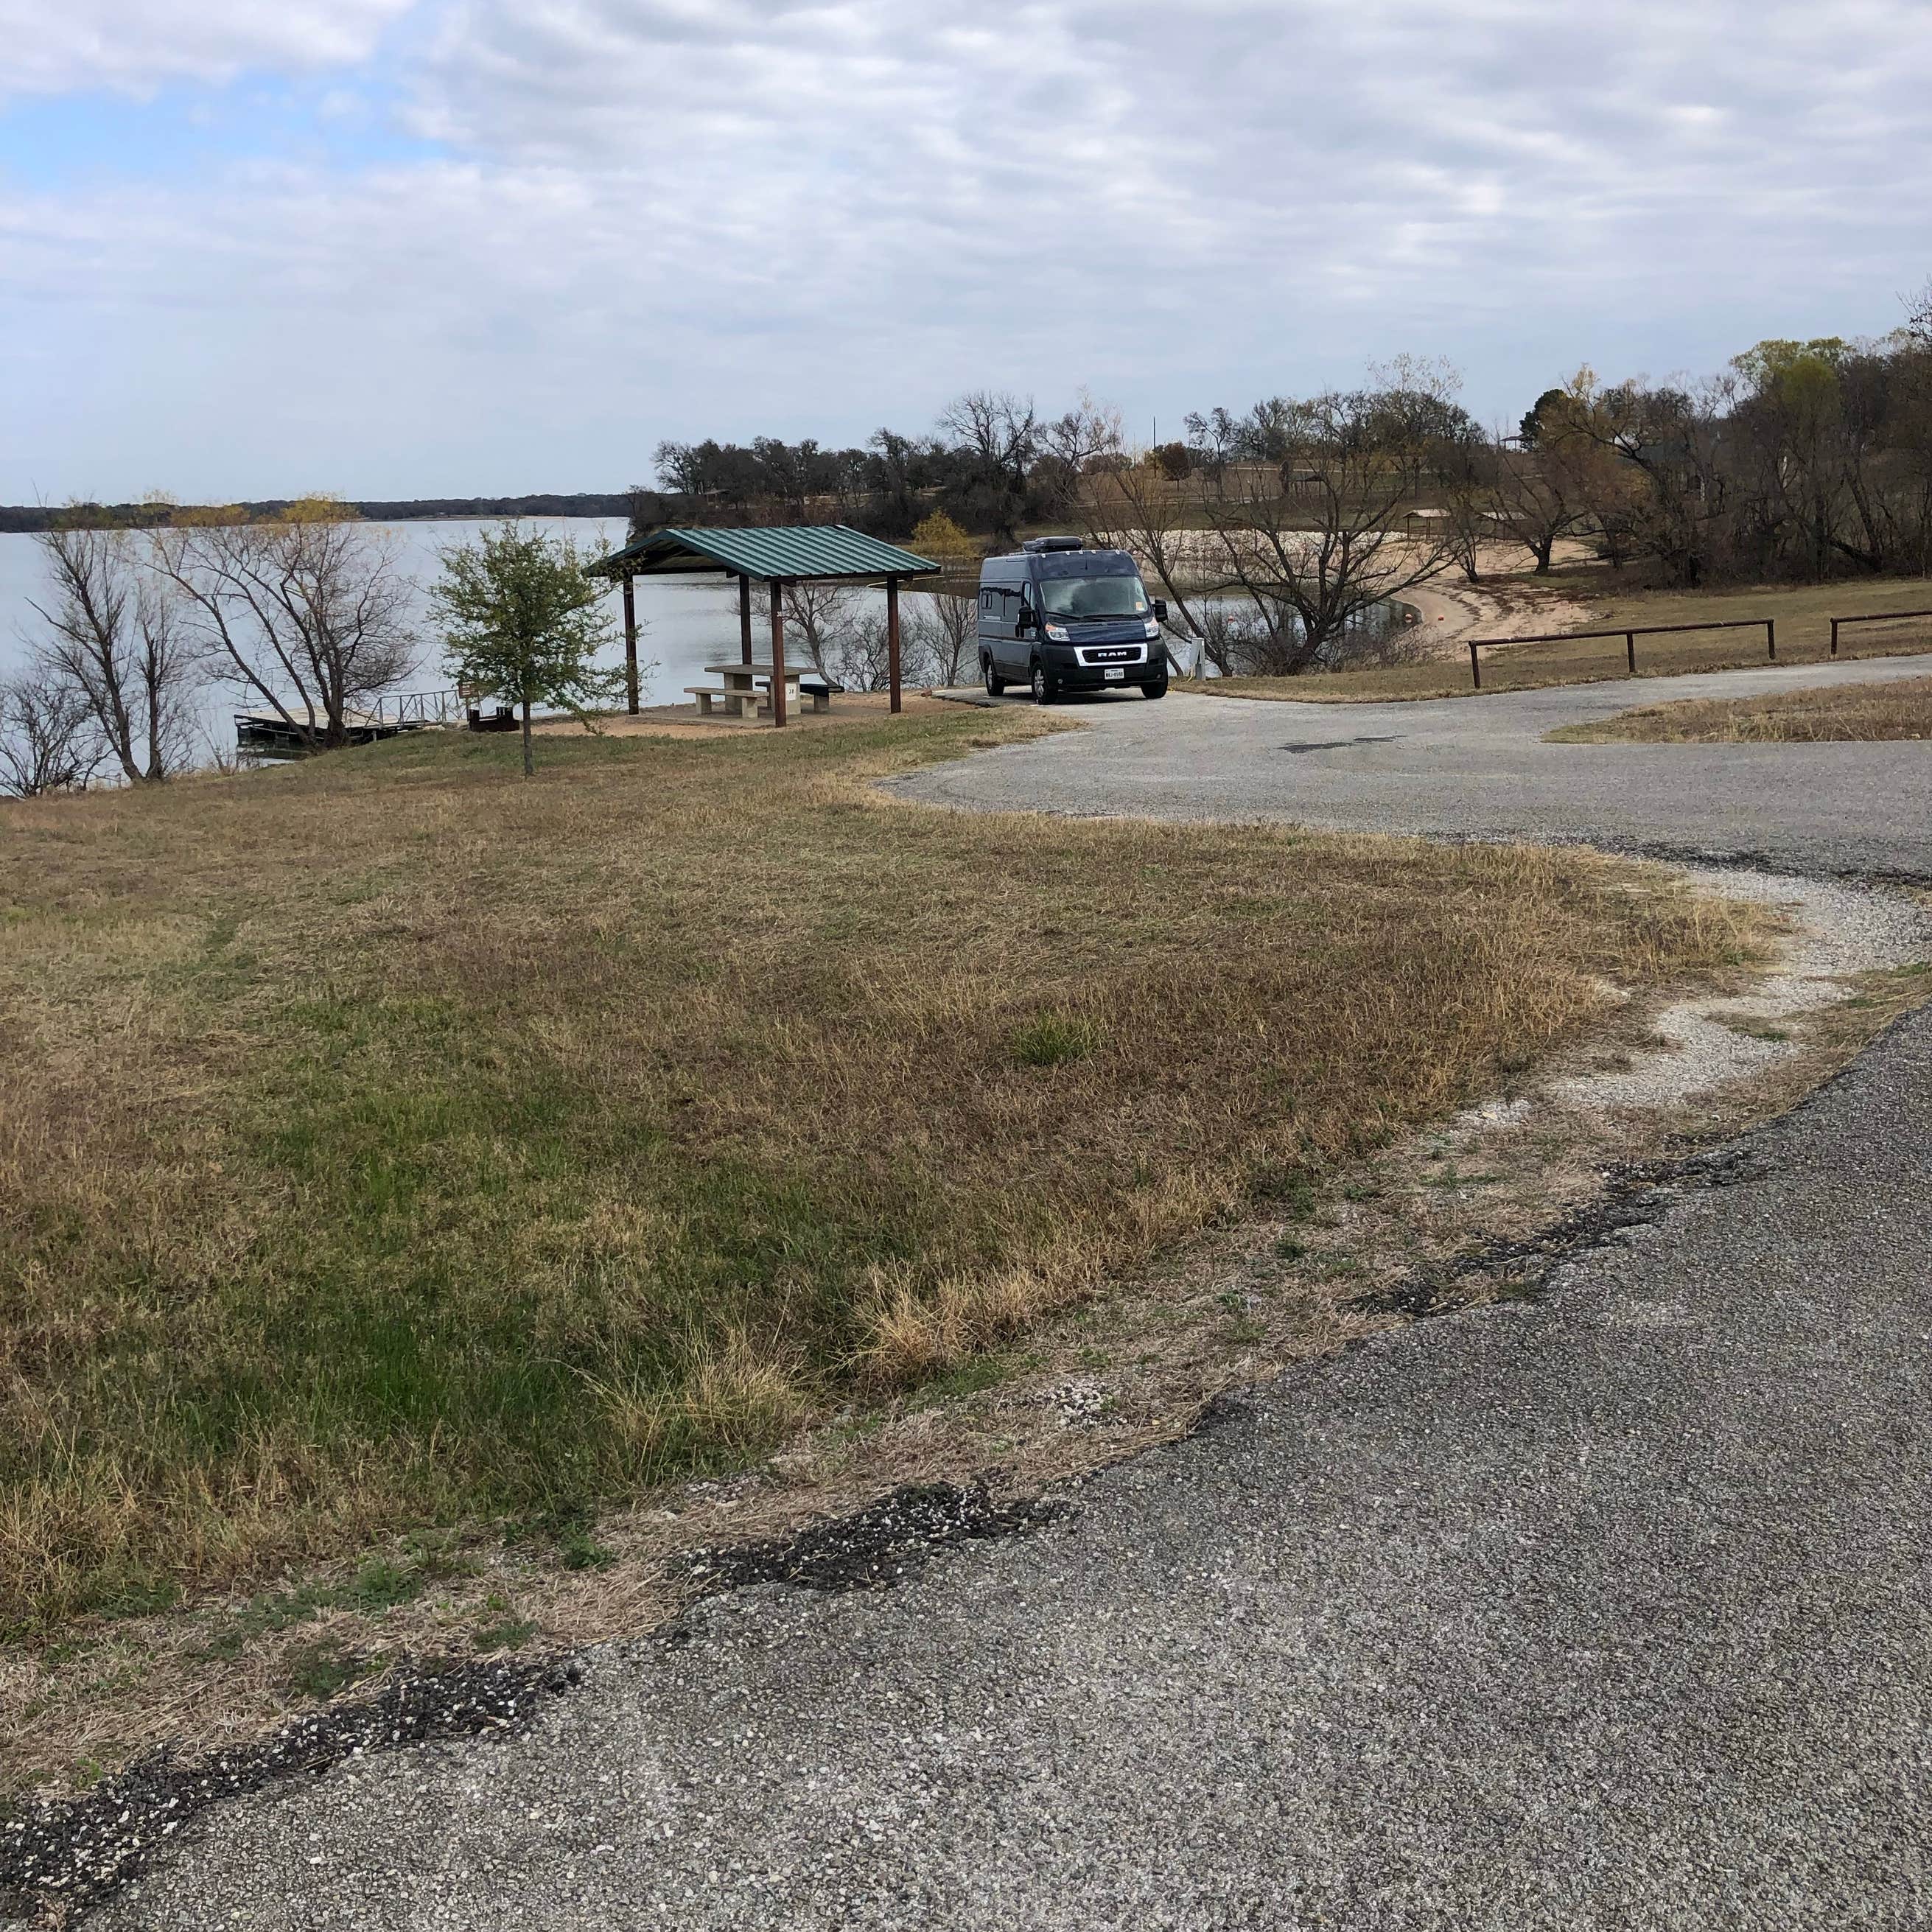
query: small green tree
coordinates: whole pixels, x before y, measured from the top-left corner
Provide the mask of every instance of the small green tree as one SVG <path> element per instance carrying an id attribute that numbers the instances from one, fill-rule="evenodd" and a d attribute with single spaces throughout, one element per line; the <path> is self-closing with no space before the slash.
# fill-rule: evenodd
<path id="1" fill-rule="evenodd" d="M 452 676 L 464 690 L 501 695 L 520 708 L 524 776 L 533 774 L 532 707 L 537 704 L 566 710 L 590 728 L 591 712 L 615 704 L 620 672 L 598 667 L 595 657 L 614 638 L 611 616 L 602 602 L 610 586 L 587 576 L 574 540 L 527 532 L 513 520 L 477 540 L 442 552 L 442 575 L 429 595 L 440 620 Z"/>

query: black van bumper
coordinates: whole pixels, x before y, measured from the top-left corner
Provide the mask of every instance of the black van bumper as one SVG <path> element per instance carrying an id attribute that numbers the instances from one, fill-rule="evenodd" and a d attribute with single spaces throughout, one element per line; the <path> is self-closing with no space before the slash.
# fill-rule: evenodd
<path id="1" fill-rule="evenodd" d="M 1164 645 L 1151 645 L 1144 662 L 1112 665 L 1081 664 L 1078 646 L 1047 644 L 1040 646 L 1040 656 L 1050 679 L 1060 692 L 1074 693 L 1162 685 L 1167 681 L 1169 666 Z"/>

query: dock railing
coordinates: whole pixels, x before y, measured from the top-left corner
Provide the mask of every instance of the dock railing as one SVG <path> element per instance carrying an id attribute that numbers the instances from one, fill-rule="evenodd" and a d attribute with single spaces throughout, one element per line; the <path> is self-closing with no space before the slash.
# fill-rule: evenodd
<path id="1" fill-rule="evenodd" d="M 377 727 L 427 726 L 457 722 L 463 715 L 459 695 L 453 688 L 411 693 L 386 694 L 378 698 L 368 717 Z"/>

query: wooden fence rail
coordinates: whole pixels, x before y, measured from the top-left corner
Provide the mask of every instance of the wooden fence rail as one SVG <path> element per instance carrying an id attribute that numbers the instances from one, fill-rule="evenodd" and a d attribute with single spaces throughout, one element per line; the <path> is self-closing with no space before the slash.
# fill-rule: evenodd
<path id="1" fill-rule="evenodd" d="M 1628 665 L 1633 676 L 1636 670 L 1636 639 L 1640 636 L 1761 627 L 1765 631 L 1768 661 L 1776 662 L 1775 619 L 1769 617 L 1660 626 L 1629 626 L 1585 632 L 1548 634 L 1507 638 L 1470 640 L 1468 645 L 1474 688 L 1482 689 L 1480 651 L 1486 648 L 1618 637 L 1625 640 Z"/>
<path id="2" fill-rule="evenodd" d="M 1839 632 L 1841 626 L 1897 620 L 1900 620 L 1932 618 L 1932 610 L 1871 613 L 1831 617 L 1829 656 L 1835 658 L 1839 654 Z"/>

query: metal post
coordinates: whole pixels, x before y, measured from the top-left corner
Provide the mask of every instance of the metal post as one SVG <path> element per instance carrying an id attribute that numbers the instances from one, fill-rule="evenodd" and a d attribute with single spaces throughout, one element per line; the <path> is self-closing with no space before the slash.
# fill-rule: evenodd
<path id="1" fill-rule="evenodd" d="M 627 572 L 622 578 L 622 608 L 624 625 L 627 710 L 629 715 L 638 716 L 640 708 L 640 696 L 637 626 L 633 576 Z"/>
<path id="2" fill-rule="evenodd" d="M 1829 655 L 1834 659 L 1838 656 L 1840 619 L 1834 616 L 1830 621 L 1831 627 Z"/>
<path id="3" fill-rule="evenodd" d="M 751 590 L 749 575 L 741 574 L 740 580 L 740 613 L 741 639 L 741 662 L 749 665 L 753 658 Z"/>
<path id="4" fill-rule="evenodd" d="M 1474 688 L 1478 692 L 1481 688 L 1480 667 L 1478 644 L 1472 640 L 1469 646 L 1469 652 Z"/>
<path id="5" fill-rule="evenodd" d="M 886 620 L 890 699 L 890 712 L 896 715 L 902 711 L 902 666 L 898 580 L 896 577 L 888 577 L 886 582 Z"/>
<path id="6" fill-rule="evenodd" d="M 770 618 L 772 656 L 772 700 L 774 727 L 781 728 L 786 724 L 786 710 L 783 598 L 783 584 L 780 579 L 768 580 L 771 607 Z"/>
<path id="7" fill-rule="evenodd" d="M 1776 650 L 1774 628 L 1774 620 L 1768 617 L 1765 621 L 1767 634 L 1768 656 L 1770 661 L 1776 662 Z"/>
<path id="8" fill-rule="evenodd" d="M 1626 631 L 1627 660 L 1629 672 L 1633 676 L 1636 675 L 1636 666 L 1635 648 L 1635 630 Z"/>

